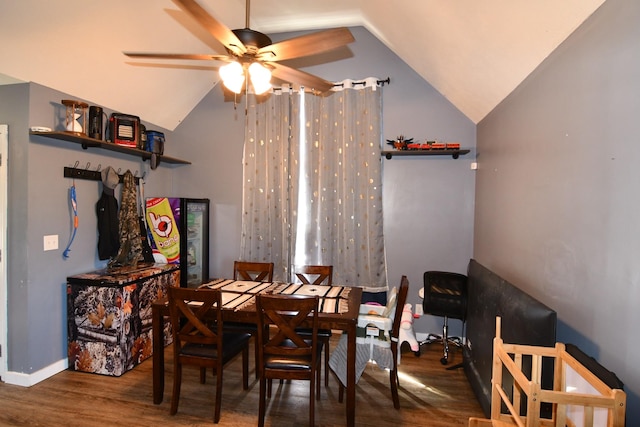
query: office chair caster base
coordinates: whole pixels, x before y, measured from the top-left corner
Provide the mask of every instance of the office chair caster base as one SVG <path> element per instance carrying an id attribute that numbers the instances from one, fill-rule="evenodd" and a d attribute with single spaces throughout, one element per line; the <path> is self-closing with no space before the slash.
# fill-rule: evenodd
<path id="1" fill-rule="evenodd" d="M 453 365 L 446 368 L 446 370 L 453 370 L 465 367 L 463 363 L 459 363 L 454 365 Z"/>
<path id="2" fill-rule="evenodd" d="M 444 357 L 440 359 L 441 364 L 443 365 L 447 365 L 448 363 L 448 359 L 445 357 Z"/>

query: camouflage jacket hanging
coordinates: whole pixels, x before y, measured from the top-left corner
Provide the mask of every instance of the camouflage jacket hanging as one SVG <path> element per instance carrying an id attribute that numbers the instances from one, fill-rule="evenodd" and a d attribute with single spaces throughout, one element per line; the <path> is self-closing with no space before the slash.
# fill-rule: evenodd
<path id="1" fill-rule="evenodd" d="M 138 262 L 142 260 L 142 248 L 140 234 L 140 228 L 137 207 L 137 188 L 133 174 L 128 170 L 124 173 L 121 201 L 121 206 L 119 214 L 119 230 L 120 248 L 116 257 L 109 262 L 109 267 L 136 266 Z"/>

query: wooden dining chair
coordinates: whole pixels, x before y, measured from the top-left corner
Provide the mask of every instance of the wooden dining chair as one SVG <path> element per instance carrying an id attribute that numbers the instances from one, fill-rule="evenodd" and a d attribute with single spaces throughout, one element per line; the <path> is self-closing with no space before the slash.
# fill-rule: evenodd
<path id="1" fill-rule="evenodd" d="M 400 407 L 398 391 L 399 382 L 398 375 L 398 364 L 399 338 L 402 314 L 407 297 L 409 287 L 409 283 L 406 276 L 402 276 L 399 289 L 395 298 L 395 311 L 390 333 L 390 348 L 392 355 L 392 368 L 389 372 L 390 376 L 390 386 L 394 408 L 399 409 Z M 339 402 L 343 402 L 344 386 L 339 380 Z"/>
<path id="2" fill-rule="evenodd" d="M 309 425 L 314 426 L 314 418 L 315 400 L 320 398 L 320 364 L 322 348 L 322 342 L 318 340 L 317 332 L 318 328 L 318 296 L 284 295 L 266 295 L 258 294 L 256 298 L 259 350 L 258 365 L 260 372 L 259 426 L 263 427 L 266 409 L 266 398 L 271 396 L 271 384 L 273 379 L 288 380 L 309 380 L 310 384 L 309 395 Z M 303 336 L 297 332 L 297 328 L 310 325 L 312 334 Z"/>
<path id="3" fill-rule="evenodd" d="M 303 284 L 332 286 L 332 278 L 333 266 L 315 265 L 302 265 L 293 267 L 293 272 L 297 279 Z M 332 336 L 332 332 L 331 329 L 318 329 L 318 338 L 322 341 L 324 348 L 324 352 L 325 386 L 328 386 L 329 380 L 329 372 L 330 340 Z M 309 334 L 311 331 L 302 329 L 300 333 L 305 334 Z"/>
<path id="4" fill-rule="evenodd" d="M 297 279 L 303 284 L 320 285 L 324 285 L 331 286 L 332 280 L 333 266 L 329 265 L 328 266 L 322 265 L 302 265 L 300 266 L 294 266 L 293 272 Z"/>
<path id="5" fill-rule="evenodd" d="M 273 282 L 273 274 L 274 264 L 271 262 L 258 262 L 234 261 L 233 279 L 236 280 L 255 281 L 262 282 Z"/>
<path id="6" fill-rule="evenodd" d="M 223 321 L 221 311 L 221 294 L 219 290 L 169 287 L 168 292 L 169 310 L 172 327 L 174 358 L 174 374 L 170 413 L 172 415 L 177 414 L 182 378 L 182 365 L 193 365 L 200 368 L 200 382 L 205 383 L 206 368 L 212 368 L 216 376 L 216 387 L 214 417 L 214 423 L 219 423 L 220 417 L 223 377 L 223 366 L 242 352 L 243 389 L 248 389 L 248 344 L 251 334 L 243 333 L 223 333 Z"/>
<path id="7" fill-rule="evenodd" d="M 255 281 L 272 282 L 273 278 L 274 263 L 270 262 L 258 262 L 240 261 L 236 260 L 234 263 L 233 280 Z M 225 325 L 225 332 L 239 332 L 248 333 L 254 337 L 255 353 L 255 358 L 256 364 L 258 357 L 258 344 L 256 336 L 257 326 L 254 324 L 235 322 L 227 322 Z M 255 377 L 258 378 L 259 373 L 256 365 L 255 373 Z"/>

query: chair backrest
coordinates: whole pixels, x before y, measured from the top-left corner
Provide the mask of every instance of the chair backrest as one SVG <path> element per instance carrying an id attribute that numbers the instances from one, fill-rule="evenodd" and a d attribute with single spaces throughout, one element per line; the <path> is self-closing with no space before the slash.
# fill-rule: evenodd
<path id="1" fill-rule="evenodd" d="M 445 316 L 452 318 L 460 319 L 464 321 L 466 317 L 467 297 L 467 275 L 452 272 L 432 271 L 428 271 L 424 273 L 424 293 L 423 308 L 425 313 L 437 316 Z"/>
<path id="2" fill-rule="evenodd" d="M 300 280 L 303 284 L 322 285 L 330 286 L 332 283 L 332 276 L 333 266 L 309 265 L 303 265 L 294 267 L 293 271 L 298 280 Z"/>
<path id="3" fill-rule="evenodd" d="M 393 325 L 391 335 L 392 337 L 397 338 L 399 335 L 403 309 L 406 302 L 409 287 L 409 283 L 407 277 L 403 275 L 401 279 L 400 286 L 396 296 L 395 316 L 393 321 Z"/>
<path id="4" fill-rule="evenodd" d="M 318 296 L 286 295 L 268 295 L 258 294 L 256 300 L 256 307 L 258 315 L 258 342 L 262 343 L 262 355 L 274 355 L 305 356 L 312 355 L 315 359 L 315 349 L 317 345 L 318 313 Z M 309 328 L 309 320 L 312 333 L 312 339 L 310 344 L 307 336 L 303 336 L 298 333 L 297 329 L 302 326 Z"/>
<path id="5" fill-rule="evenodd" d="M 261 262 L 234 261 L 234 266 L 233 279 L 237 280 L 273 282 L 273 273 L 274 265 L 273 263 Z"/>
<path id="6" fill-rule="evenodd" d="M 172 325 L 174 344 L 179 349 L 185 343 L 208 345 L 221 345 L 222 339 L 222 326 L 223 328 L 221 309 L 221 294 L 219 290 L 169 287 L 168 292 L 169 309 Z M 212 329 L 207 325 L 213 320 L 216 324 L 216 330 Z"/>

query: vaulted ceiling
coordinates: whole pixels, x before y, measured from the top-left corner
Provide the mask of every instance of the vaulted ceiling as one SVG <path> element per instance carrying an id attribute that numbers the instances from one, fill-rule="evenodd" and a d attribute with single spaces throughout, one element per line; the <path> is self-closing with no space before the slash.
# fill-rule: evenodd
<path id="1" fill-rule="evenodd" d="M 119 111 L 136 111 L 145 120 L 173 130 L 210 90 L 217 80 L 216 63 L 188 63 L 189 69 L 182 66 L 135 66 L 121 52 L 134 51 L 225 54 L 224 48 L 209 35 L 171 0 L 116 0 L 105 1 L 31 0 L 0 0 L 0 74 L 0 82 L 33 81 Z M 252 0 L 250 28 L 267 34 L 348 26 L 363 26 L 377 37 L 470 119 L 476 123 L 482 119 L 540 64 L 556 47 L 606 0 L 329 0 Z M 200 4 L 216 18 L 231 28 L 243 28 L 245 24 L 245 0 L 199 0 Z"/>

